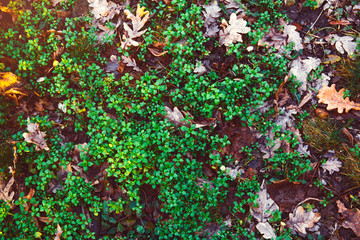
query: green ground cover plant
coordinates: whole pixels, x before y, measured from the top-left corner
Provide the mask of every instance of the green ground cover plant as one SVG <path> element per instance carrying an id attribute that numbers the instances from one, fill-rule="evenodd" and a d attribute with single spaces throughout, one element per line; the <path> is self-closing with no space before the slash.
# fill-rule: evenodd
<path id="1" fill-rule="evenodd" d="M 66 239 L 258 239 L 261 234 L 253 230 L 255 221 L 250 209 L 256 207 L 262 179 L 307 183 L 303 176 L 312 170 L 310 157 L 297 149 L 303 144 L 295 130 L 291 132 L 281 120 L 289 113 L 287 109 L 273 106 L 266 108 L 286 83 L 292 94 L 302 96 L 297 90 L 301 85 L 292 78 L 287 82 L 290 64 L 302 51 L 295 51 L 292 44 L 283 47 L 281 53 L 274 47 L 260 47 L 255 44 L 274 28 L 282 29 L 279 19 L 287 19 L 282 1 L 234 1 L 243 5 L 251 32 L 243 36 L 243 41 L 220 47 L 218 38 L 205 36 L 204 7 L 195 1 L 176 0 L 170 1 L 147 1 L 133 2 L 120 10 L 119 20 L 129 22 L 131 17 L 125 10 L 142 17 L 149 11 L 150 20 L 143 22 L 147 31 L 135 38 L 142 44 L 124 47 L 125 38 L 124 29 L 108 33 L 103 39 L 99 38 L 100 28 L 90 11 L 74 18 L 73 14 L 81 0 L 57 3 L 47 0 L 37 0 L 25 7 L 11 0 L 7 6 L 18 14 L 11 26 L 0 30 L 0 59 L 4 60 L 5 71 L 21 76 L 22 86 L 29 93 L 15 102 L 0 94 L 0 139 L 1 177 L 7 181 L 15 177 L 17 184 L 11 190 L 17 192 L 10 201 L 0 200 L 0 239 L 48 239 L 56 237 Z M 238 128 L 248 129 L 257 139 L 240 147 L 246 157 L 239 159 L 227 149 L 235 144 L 231 133 L 219 134 L 220 129 L 231 122 L 239 123 Z M 276 210 L 269 221 L 276 225 L 277 239 L 293 239 L 295 233 L 281 221 L 281 210 Z M 301 130 L 304 123 L 308 136 L 318 129 L 311 120 L 303 121 L 307 114 L 302 112 L 297 119 L 289 117 Z M 221 58 L 218 65 L 207 66 L 208 70 L 201 74 L 194 72 L 199 63 Z M 332 148 L 333 133 L 322 133 L 324 151 Z M 107 71 L 108 58 L 115 53 L 118 64 L 117 71 Z M 39 131 L 32 141 L 24 141 L 26 134 L 33 134 L 30 126 L 39 126 Z M 238 165 L 244 172 L 231 175 L 224 169 Z M 311 79 L 320 79 L 323 66 L 311 72 Z M 120 67 L 124 57 L 132 58 L 136 64 Z M 168 115 L 177 108 L 183 118 L 175 120 Z M 221 14 L 228 19 L 231 14 L 221 2 Z M 24 108 L 13 115 L 9 109 L 20 104 Z M 261 173 L 253 174 L 251 165 L 261 165 Z M 30 111 L 27 109 L 40 109 L 38 99 L 43 99 L 43 109 Z M 316 149 L 318 142 L 310 138 L 309 144 Z M 154 53 L 155 46 L 162 46 L 160 54 Z M 327 129 L 334 131 L 329 123 L 321 121 Z M 264 148 L 273 149 L 264 158 Z M 358 157 L 358 148 L 352 148 L 352 152 Z M 48 147 L 39 149 L 40 141 Z M 44 99 L 51 99 L 51 106 Z M 12 59 L 15 65 L 4 59 Z"/>

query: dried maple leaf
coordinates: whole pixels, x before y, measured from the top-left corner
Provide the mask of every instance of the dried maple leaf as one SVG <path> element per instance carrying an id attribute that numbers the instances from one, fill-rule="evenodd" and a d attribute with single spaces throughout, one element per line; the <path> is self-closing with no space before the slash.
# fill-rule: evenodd
<path id="1" fill-rule="evenodd" d="M 328 162 L 323 163 L 321 166 L 324 170 L 329 172 L 329 174 L 333 174 L 335 172 L 339 172 L 340 170 L 341 165 L 342 167 L 342 162 L 340 161 L 336 158 L 331 158 L 326 161 Z"/>
<path id="2" fill-rule="evenodd" d="M 356 208 L 354 209 L 347 209 L 343 203 L 339 200 L 337 200 L 338 212 L 342 214 L 343 215 L 344 221 L 343 220 L 342 225 L 344 228 L 348 228 L 352 229 L 355 234 L 359 237 L 360 237 L 360 210 Z"/>
<path id="3" fill-rule="evenodd" d="M 132 21 L 132 30 L 127 23 L 124 23 L 124 28 L 127 34 L 127 36 L 124 35 L 123 37 L 125 41 L 121 43 L 121 48 L 125 49 L 129 46 L 138 46 L 140 42 L 138 42 L 133 39 L 139 37 L 147 31 L 147 29 L 143 30 L 141 30 L 149 18 L 149 12 L 145 11 L 145 7 L 141 7 L 138 3 L 136 14 L 136 16 L 132 14 L 129 10 L 125 10 L 124 13 L 128 16 L 126 17 Z"/>
<path id="4" fill-rule="evenodd" d="M 28 129 L 29 133 L 23 133 L 23 137 L 24 137 L 26 142 L 30 143 L 34 143 L 36 145 L 36 149 L 34 149 L 38 151 L 41 150 L 46 150 L 48 151 L 49 149 L 46 143 L 44 138 L 46 134 L 45 133 L 40 131 L 39 126 L 37 123 L 29 123 L 27 127 L 27 131 Z"/>
<path id="5" fill-rule="evenodd" d="M 289 215 L 289 219 L 287 223 L 288 226 L 300 233 L 305 234 L 306 234 L 306 229 L 314 227 L 315 224 L 321 217 L 320 213 L 312 211 L 306 212 L 302 206 L 299 206 L 296 210 L 295 214 L 291 213 Z"/>
<path id="6" fill-rule="evenodd" d="M 224 18 L 222 22 L 223 30 L 220 30 L 220 35 L 219 44 L 222 45 L 228 46 L 233 43 L 239 42 L 243 42 L 241 33 L 242 34 L 248 33 L 251 29 L 248 27 L 246 27 L 247 22 L 243 19 L 242 18 L 238 18 L 235 13 L 231 13 L 229 22 L 228 24 Z"/>
<path id="7" fill-rule="evenodd" d="M 338 113 L 342 113 L 344 109 L 346 113 L 350 111 L 352 109 L 356 110 L 360 110 L 360 104 L 354 102 L 349 100 L 349 97 L 343 98 L 343 94 L 345 90 L 344 88 L 340 90 L 337 92 L 335 88 L 335 84 L 332 84 L 331 87 L 324 85 L 323 86 L 320 90 L 317 96 L 319 99 L 319 103 L 323 103 L 328 105 L 326 109 L 328 110 L 337 109 L 338 109 Z"/>
<path id="8" fill-rule="evenodd" d="M 272 200 L 266 189 L 265 181 L 264 180 L 260 188 L 260 191 L 257 193 L 259 197 L 256 201 L 258 205 L 258 207 L 251 207 L 250 212 L 252 216 L 260 222 L 264 222 L 268 220 L 272 215 L 270 214 L 274 211 L 279 209 L 278 205 Z"/>

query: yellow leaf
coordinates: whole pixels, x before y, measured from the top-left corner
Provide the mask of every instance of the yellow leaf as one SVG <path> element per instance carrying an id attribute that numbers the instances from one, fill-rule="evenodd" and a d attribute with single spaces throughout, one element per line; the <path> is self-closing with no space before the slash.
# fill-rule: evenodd
<path id="1" fill-rule="evenodd" d="M 23 92 L 22 91 L 21 89 L 17 88 L 12 88 L 8 90 L 3 93 L 3 95 L 19 95 L 26 96 L 27 94 Z"/>
<path id="2" fill-rule="evenodd" d="M 324 62 L 321 63 L 326 64 L 332 64 L 341 60 L 341 57 L 336 55 L 328 55 Z"/>
<path id="3" fill-rule="evenodd" d="M 145 11 L 145 7 L 140 7 L 140 4 L 138 4 L 137 7 L 136 15 L 139 17 L 141 17 L 149 13 L 149 11 Z"/>
<path id="4" fill-rule="evenodd" d="M 14 74 L 10 72 L 0 72 L 0 92 L 4 92 L 5 91 L 9 88 L 13 86 L 18 82 L 19 78 L 19 77 Z"/>

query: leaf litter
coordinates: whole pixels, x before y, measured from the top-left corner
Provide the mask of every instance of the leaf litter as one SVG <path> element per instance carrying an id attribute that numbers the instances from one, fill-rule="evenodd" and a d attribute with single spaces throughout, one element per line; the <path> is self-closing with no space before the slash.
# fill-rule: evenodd
<path id="1" fill-rule="evenodd" d="M 321 216 L 319 212 L 315 212 L 315 210 L 313 209 L 309 211 L 305 211 L 305 210 L 302 206 L 298 206 L 300 207 L 297 207 L 295 213 L 290 213 L 289 215 L 289 219 L 287 223 L 287 225 L 293 229 L 294 230 L 300 233 L 305 234 L 307 233 L 307 229 L 310 229 L 314 227 L 316 223 L 320 220 Z"/>
<path id="2" fill-rule="evenodd" d="M 147 31 L 145 25 L 149 18 L 149 13 L 139 6 L 135 15 L 121 6 L 105 0 L 89 0 L 95 20 L 94 24 L 102 30 L 102 35 L 98 35 L 100 40 L 104 38 L 106 34 L 114 34 L 122 24 L 123 28 L 121 46 L 125 49 L 131 46 L 139 46 L 141 42 L 140 37 Z M 205 36 L 212 37 L 218 36 L 220 44 L 227 47 L 231 44 L 243 41 L 244 34 L 250 33 L 249 19 L 239 12 L 243 11 L 237 1 L 229 0 L 224 3 L 227 11 L 231 14 L 229 22 L 223 20 L 220 31 L 220 16 L 223 16 L 221 9 L 216 1 L 212 1 L 207 5 L 202 5 L 205 24 Z M 322 74 L 322 78 L 309 83 L 307 79 L 310 72 L 320 66 L 320 58 L 305 54 L 306 58 L 297 58 L 290 65 L 290 71 L 303 85 L 299 88 L 303 93 L 312 92 L 311 87 L 320 90 L 319 94 L 319 101 L 328 104 L 328 108 L 337 109 L 342 112 L 341 106 L 346 113 L 350 110 L 344 106 L 355 104 L 351 109 L 357 109 L 358 104 L 345 100 L 339 100 L 343 92 L 328 93 L 321 97 L 320 96 L 325 87 L 321 88 L 324 83 L 327 87 L 333 76 Z M 264 182 L 259 192 L 258 207 L 251 207 L 251 213 L 258 222 L 256 228 L 262 235 L 266 239 L 276 238 L 275 230 L 268 222 L 272 212 L 280 209 L 267 192 Z M 282 22 L 284 30 L 276 32 L 274 28 L 261 40 L 256 45 L 261 46 L 274 46 L 276 50 L 281 50 L 283 46 L 292 42 L 297 50 L 306 50 L 307 43 L 303 42 L 297 27 L 289 23 Z M 288 93 L 286 98 L 279 104 L 280 112 L 274 123 L 281 126 L 283 131 L 288 130 L 294 132 L 300 140 L 300 145 L 294 148 L 306 155 L 310 155 L 309 146 L 302 141 L 300 133 L 296 133 L 294 126 L 298 109 L 290 109 L 285 106 L 294 98 Z M 312 230 L 320 219 L 320 214 L 314 210 L 307 211 L 300 205 L 294 213 L 290 213 L 287 225 L 303 235 Z M 347 36 L 333 35 L 331 43 L 340 54 L 353 55 L 356 51 L 354 47 L 355 38 Z M 24 133 L 25 141 L 36 145 L 36 150 L 48 150 L 44 137 L 45 133 L 40 131 L 39 126 L 28 124 L 28 133 Z M 186 121 L 186 117 L 191 117 L 190 113 L 182 111 L 178 107 L 170 108 L 166 106 L 166 118 L 177 126 L 197 122 L 192 120 Z M 276 150 L 283 147 L 284 141 L 273 136 L 260 144 L 260 152 L 265 154 L 262 158 L 272 158 Z M 343 163 L 336 158 L 330 158 L 319 167 L 331 174 L 339 171 Z M 243 168 L 238 166 L 234 168 L 226 167 L 225 170 L 232 179 L 242 179 Z M 142 72 L 135 62 L 137 58 L 121 56 L 121 61 L 133 70 Z M 194 72 L 200 75 L 210 70 L 204 61 L 195 59 L 200 62 Z M 131 23 L 123 23 L 119 17 L 117 21 L 114 18 L 124 12 Z M 159 51 L 148 48 L 153 56 L 158 57 L 164 55 L 167 51 Z M 338 204 L 340 214 L 347 220 L 347 209 Z M 334 61 L 328 54 L 329 59 L 321 64 L 333 64 L 341 60 L 337 56 Z M 118 64 L 116 59 L 109 64 L 109 72 L 115 72 L 114 66 Z M 113 28 L 104 27 L 103 23 L 110 20 L 114 20 Z M 343 227 L 352 229 L 357 227 L 355 223 L 343 223 Z M 60 175 L 72 168 L 80 173 L 80 175 L 84 174 L 78 166 L 71 166 Z M 58 188 L 58 184 L 53 184 L 55 192 Z M 336 100 L 329 95 L 336 95 Z M 56 5 L 60 1 L 52 1 Z M 272 136 L 268 132 L 265 136 Z M 56 235 L 60 238 L 62 233 Z M 205 183 L 210 182 L 203 179 Z M 356 6 L 352 8 L 357 10 Z M 337 101 L 342 103 L 334 103 Z"/>

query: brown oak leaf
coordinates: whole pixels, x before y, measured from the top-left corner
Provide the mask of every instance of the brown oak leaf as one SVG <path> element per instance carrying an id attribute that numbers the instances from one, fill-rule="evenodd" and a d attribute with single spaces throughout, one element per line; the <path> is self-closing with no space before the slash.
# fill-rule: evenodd
<path id="1" fill-rule="evenodd" d="M 314 227 L 315 223 L 321 218 L 320 213 L 312 211 L 306 212 L 302 206 L 299 206 L 296 210 L 295 214 L 290 213 L 289 216 L 289 220 L 287 223 L 288 226 L 300 233 L 305 234 L 306 234 L 306 229 Z"/>
<path id="2" fill-rule="evenodd" d="M 343 223 L 342 221 L 342 225 L 344 228 L 348 228 L 352 229 L 355 234 L 359 237 L 360 237 L 360 210 L 356 208 L 354 209 L 347 209 L 343 203 L 339 200 L 337 200 L 338 212 L 341 213 L 344 219 Z"/>
<path id="3" fill-rule="evenodd" d="M 41 132 L 37 123 L 29 123 L 27 127 L 27 131 L 28 129 L 29 133 L 23 133 L 23 137 L 24 137 L 26 142 L 30 143 L 34 143 L 36 145 L 36 149 L 34 149 L 38 151 L 41 150 L 46 150 L 48 151 L 49 149 L 46 143 L 44 138 L 45 136 L 45 132 Z"/>
<path id="4" fill-rule="evenodd" d="M 319 102 L 322 103 L 327 104 L 327 110 L 338 109 L 338 113 L 342 113 L 344 109 L 346 113 L 350 111 L 352 109 L 356 110 L 360 110 L 360 104 L 354 102 L 349 100 L 349 97 L 343 98 L 343 96 L 345 89 L 340 89 L 338 93 L 335 88 L 335 84 L 332 84 L 331 87 L 324 85 L 323 86 L 320 90 L 317 96 L 319 98 Z"/>

